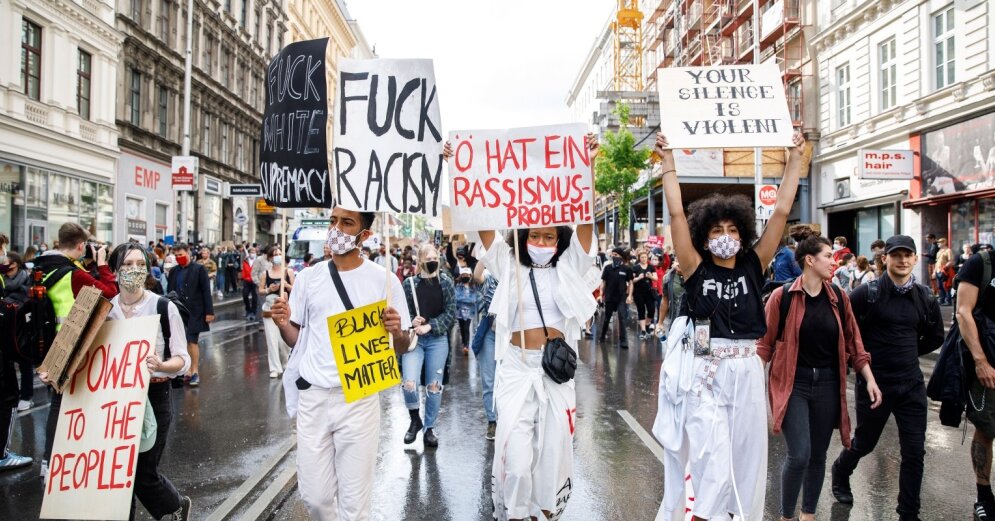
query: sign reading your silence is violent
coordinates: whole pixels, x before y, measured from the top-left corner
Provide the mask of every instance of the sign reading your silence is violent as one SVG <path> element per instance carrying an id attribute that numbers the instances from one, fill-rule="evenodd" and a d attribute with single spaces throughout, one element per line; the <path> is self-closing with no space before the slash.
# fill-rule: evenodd
<path id="1" fill-rule="evenodd" d="M 742 65 L 660 69 L 658 81 L 661 112 L 661 128 L 672 148 L 705 148 L 791 146 L 793 129 L 780 72 L 774 60 L 758 65 Z"/>
<path id="2" fill-rule="evenodd" d="M 362 211 L 420 214 L 435 217 L 440 215 L 439 196 L 442 186 L 443 160 L 440 110 L 432 60 L 360 60 L 340 59 L 339 64 L 339 83 L 337 92 L 333 160 L 336 177 L 336 193 L 339 202 Z"/>
<path id="3" fill-rule="evenodd" d="M 396 353 L 389 345 L 388 333 L 381 320 L 382 313 L 387 308 L 386 300 L 377 302 L 328 317 L 327 322 L 331 344 L 346 402 L 350 403 L 399 384 L 400 377 Z"/>
<path id="4" fill-rule="evenodd" d="M 143 421 L 150 375 L 144 360 L 153 350 L 159 328 L 159 315 L 105 322 L 93 341 L 93 346 L 64 389 L 62 404 L 54 439 L 40 517 L 47 519 L 92 519 L 125 520 L 129 519 Z"/>
<path id="5" fill-rule="evenodd" d="M 263 196 L 266 202 L 274 207 L 289 208 L 330 207 L 332 202 L 331 187 L 328 177 L 326 133 L 327 111 L 327 92 L 325 66 L 327 38 L 296 42 L 288 45 L 275 57 L 267 69 L 265 86 L 266 100 L 260 148 L 260 176 Z"/>
<path id="6" fill-rule="evenodd" d="M 450 159 L 450 209 L 454 231 L 475 231 L 491 229 L 514 229 L 588 223 L 593 222 L 594 194 L 590 154 L 585 144 L 586 124 L 568 124 L 501 130 L 468 130 L 449 133 L 454 155 Z"/>

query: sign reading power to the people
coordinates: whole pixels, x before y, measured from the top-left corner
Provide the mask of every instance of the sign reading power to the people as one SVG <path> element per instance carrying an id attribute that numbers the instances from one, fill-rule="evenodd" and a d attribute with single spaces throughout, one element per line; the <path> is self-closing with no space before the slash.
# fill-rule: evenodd
<path id="1" fill-rule="evenodd" d="M 756 215 L 757 219 L 764 220 L 770 219 L 773 214 L 777 199 L 778 187 L 775 185 L 765 185 L 761 184 L 756 186 Z"/>

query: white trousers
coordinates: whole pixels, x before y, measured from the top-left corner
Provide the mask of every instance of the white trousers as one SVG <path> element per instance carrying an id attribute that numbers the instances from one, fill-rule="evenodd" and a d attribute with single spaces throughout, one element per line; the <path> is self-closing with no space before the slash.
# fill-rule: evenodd
<path id="1" fill-rule="evenodd" d="M 687 404 L 682 447 L 677 451 L 665 446 L 665 485 L 664 510 L 667 519 L 682 519 L 685 507 L 684 472 L 689 469 L 694 496 L 693 505 L 689 505 L 694 515 L 704 519 L 727 519 L 730 512 L 748 521 L 762 521 L 767 477 L 767 410 L 764 380 L 765 374 L 761 360 L 756 355 L 746 358 L 723 359 L 719 362 L 712 384 L 712 389 L 708 389 L 703 378 L 696 376 L 692 389 L 686 396 Z M 702 358 L 694 358 L 694 375 L 706 375 L 708 361 Z"/>
<path id="2" fill-rule="evenodd" d="M 272 318 L 263 318 L 263 323 L 264 333 L 267 345 L 269 369 L 272 372 L 282 373 L 284 366 L 289 354 L 289 347 L 283 340 L 278 328 Z"/>
<path id="3" fill-rule="evenodd" d="M 380 432 L 380 405 L 378 393 L 347 405 L 341 388 L 325 389 L 312 387 L 299 393 L 297 419 L 297 465 L 299 490 L 310 516 L 317 521 L 364 521 L 370 519 L 371 501 Z"/>
<path id="4" fill-rule="evenodd" d="M 546 376 L 541 367 L 542 351 L 525 350 L 524 357 L 521 349 L 510 345 L 504 359 L 498 363 L 495 376 L 494 396 L 498 417 L 492 479 L 492 495 L 495 518 L 501 521 L 534 517 L 544 519 L 543 511 L 551 512 L 550 520 L 555 521 L 562 515 L 572 490 L 573 450 L 572 444 L 576 409 L 576 396 L 573 381 L 558 385 Z"/>

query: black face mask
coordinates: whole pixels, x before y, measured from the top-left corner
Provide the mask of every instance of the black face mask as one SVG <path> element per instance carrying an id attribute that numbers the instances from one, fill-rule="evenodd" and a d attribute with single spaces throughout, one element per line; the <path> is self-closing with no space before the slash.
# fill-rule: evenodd
<path id="1" fill-rule="evenodd" d="M 621 258 L 617 257 L 613 257 L 612 260 L 613 265 L 615 266 L 619 266 L 621 263 Z"/>
<path id="2" fill-rule="evenodd" d="M 431 261 L 424 264 L 426 268 L 429 273 L 434 273 L 438 270 L 439 266 L 439 262 L 437 261 Z"/>

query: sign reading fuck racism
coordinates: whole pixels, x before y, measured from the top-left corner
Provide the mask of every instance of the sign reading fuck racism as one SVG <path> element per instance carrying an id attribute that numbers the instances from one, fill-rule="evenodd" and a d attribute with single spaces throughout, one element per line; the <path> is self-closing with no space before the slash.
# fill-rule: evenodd
<path id="1" fill-rule="evenodd" d="M 423 59 L 405 60 L 361 60 L 341 59 L 339 63 L 339 77 L 335 104 L 333 161 L 338 202 L 362 211 L 418 214 L 435 217 L 440 215 L 439 198 L 443 185 L 443 149 L 439 100 L 432 61 Z"/>
<path id="2" fill-rule="evenodd" d="M 659 69 L 658 76 L 661 130 L 672 148 L 707 148 L 791 146 L 793 129 L 780 72 L 774 60 L 763 64 Z"/>
<path id="3" fill-rule="evenodd" d="M 494 229 L 515 229 L 589 223 L 593 222 L 594 194 L 590 155 L 585 142 L 586 124 L 568 124 L 501 130 L 470 130 L 450 132 L 450 140 L 454 154 L 449 161 L 451 219 L 454 231 L 474 231 Z"/>

